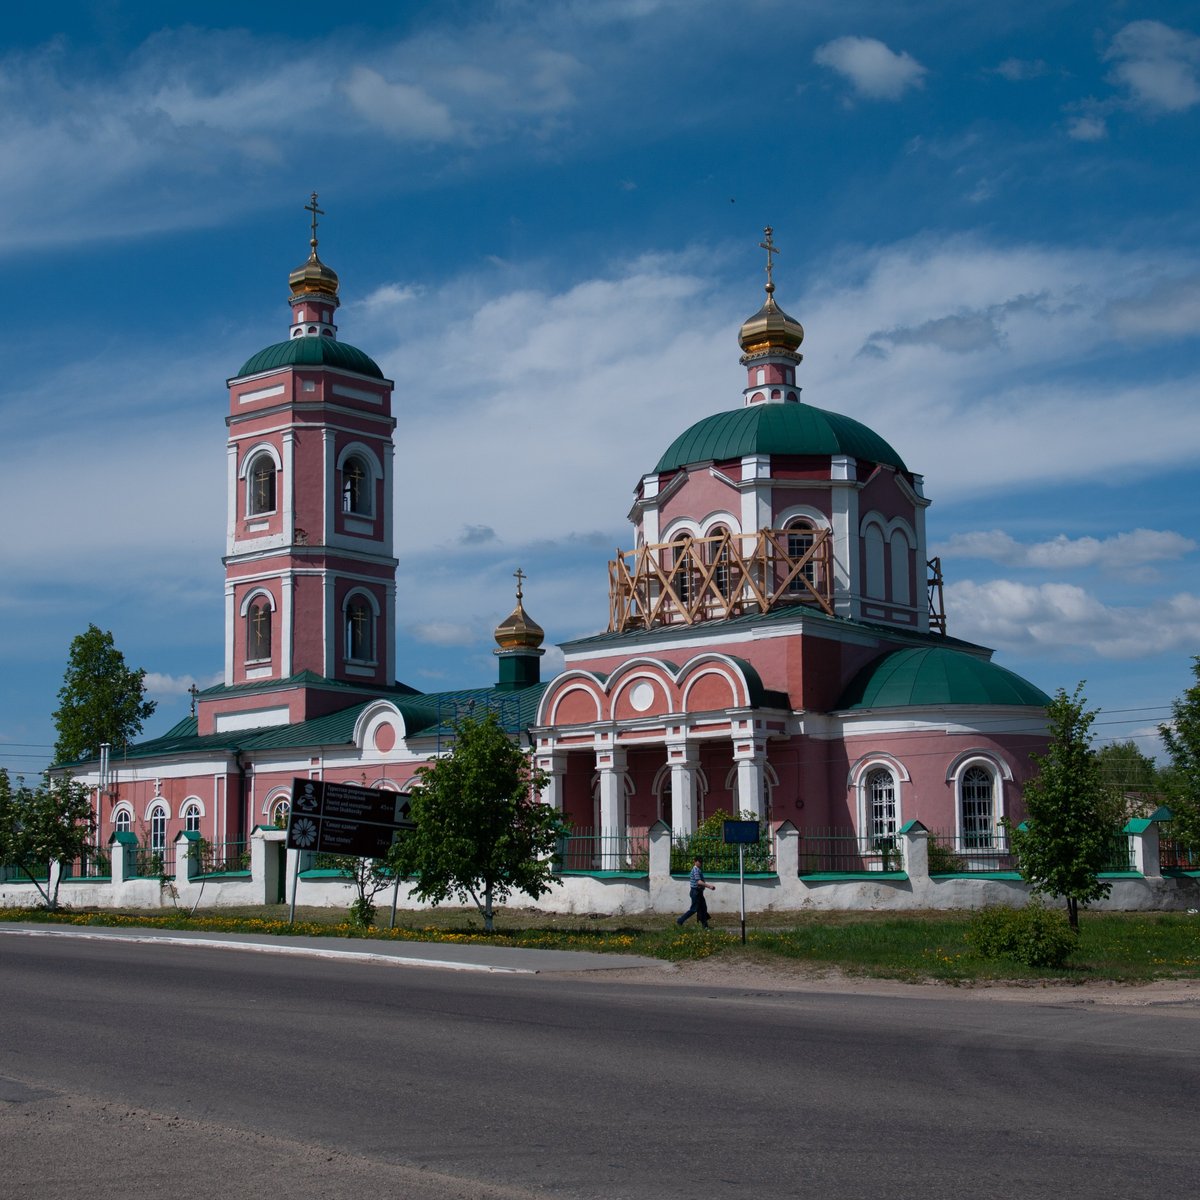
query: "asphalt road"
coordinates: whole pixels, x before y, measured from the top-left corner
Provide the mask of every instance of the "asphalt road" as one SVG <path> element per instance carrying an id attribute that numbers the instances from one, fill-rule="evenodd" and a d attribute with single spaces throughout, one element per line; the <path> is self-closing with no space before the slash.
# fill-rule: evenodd
<path id="1" fill-rule="evenodd" d="M 7 1197 L 253 1196 L 338 1197 L 687 1197 L 956 1198 L 1129 1197 L 1149 1189 L 1193 1195 L 1200 1131 L 1200 1022 L 1193 1013 L 1004 1003 L 964 1003 L 956 999 L 619 983 L 598 977 L 487 975 L 163 945 L 6 937 L 0 939 L 0 1192 Z"/>

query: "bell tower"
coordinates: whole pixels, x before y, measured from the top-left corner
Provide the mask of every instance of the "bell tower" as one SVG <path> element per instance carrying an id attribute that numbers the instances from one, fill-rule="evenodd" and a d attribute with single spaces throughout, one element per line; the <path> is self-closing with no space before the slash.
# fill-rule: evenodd
<path id="1" fill-rule="evenodd" d="M 306 209 L 311 219 L 310 254 L 289 276 L 291 316 L 287 339 L 257 352 L 228 380 L 227 525 L 225 564 L 225 686 L 222 698 L 201 708 L 200 732 L 301 720 L 346 705 L 346 684 L 373 690 L 395 684 L 395 569 L 393 550 L 393 445 L 392 384 L 368 355 L 338 339 L 334 316 L 340 303 L 338 275 L 318 257 L 318 198 L 314 192 Z M 237 716 L 230 688 L 247 699 L 244 716 Z"/>

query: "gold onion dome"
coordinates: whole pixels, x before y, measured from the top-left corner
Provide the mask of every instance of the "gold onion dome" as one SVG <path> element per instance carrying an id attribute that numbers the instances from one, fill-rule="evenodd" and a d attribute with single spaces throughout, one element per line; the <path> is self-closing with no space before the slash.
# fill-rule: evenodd
<path id="1" fill-rule="evenodd" d="M 293 299 L 309 295 L 323 295 L 337 301 L 339 280 L 336 272 L 321 261 L 317 252 L 317 217 L 324 212 L 317 207 L 317 193 L 313 192 L 309 205 L 304 207 L 312 214 L 311 221 L 310 254 L 308 260 L 289 274 L 289 282 Z"/>
<path id="2" fill-rule="evenodd" d="M 773 256 L 779 252 L 773 241 L 773 230 L 769 226 L 764 229 L 765 239 L 759 246 L 767 251 L 765 302 L 761 309 L 742 324 L 739 333 L 739 343 L 746 357 L 773 351 L 781 351 L 795 355 L 804 338 L 803 326 L 783 311 L 774 300 Z"/>
<path id="3" fill-rule="evenodd" d="M 501 650 L 527 649 L 539 649 L 544 641 L 545 631 L 525 613 L 522 602 L 523 598 L 523 573 L 518 570 L 518 582 L 516 607 L 510 615 L 496 627 L 494 637 Z"/>

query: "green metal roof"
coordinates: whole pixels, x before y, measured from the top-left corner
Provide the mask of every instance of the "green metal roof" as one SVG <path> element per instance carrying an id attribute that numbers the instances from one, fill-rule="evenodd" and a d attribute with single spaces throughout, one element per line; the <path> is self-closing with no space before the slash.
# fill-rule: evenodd
<path id="1" fill-rule="evenodd" d="M 862 669 L 848 686 L 837 705 L 837 709 L 865 709 L 954 705 L 1003 705 L 1043 707 L 1051 701 L 1047 694 L 1014 673 L 986 660 L 964 652 L 944 647 L 922 647 L 892 651 Z"/>
<path id="2" fill-rule="evenodd" d="M 861 423 L 844 415 L 824 411 L 802 403 L 762 403 L 716 414 L 698 422 L 677 437 L 656 465 L 656 472 L 671 471 L 691 464 L 726 461 L 751 454 L 806 456 L 845 455 L 907 471 L 901 457 L 883 438 Z"/>
<path id="3" fill-rule="evenodd" d="M 367 354 L 353 346 L 330 337 L 309 337 L 305 336 L 278 343 L 261 350 L 246 361 L 234 377 L 239 378 L 289 366 L 331 366 L 383 380 L 384 376 L 380 368 Z"/>

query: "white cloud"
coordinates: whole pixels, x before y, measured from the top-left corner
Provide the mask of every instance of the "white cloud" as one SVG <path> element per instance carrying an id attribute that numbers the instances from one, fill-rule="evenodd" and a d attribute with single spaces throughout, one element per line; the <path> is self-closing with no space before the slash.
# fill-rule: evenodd
<path id="1" fill-rule="evenodd" d="M 395 138 L 448 143 L 459 136 L 459 131 L 446 105 L 432 98 L 418 86 L 401 81 L 390 82 L 370 68 L 359 66 L 354 68 L 342 86 L 351 103 L 360 116 Z"/>
<path id="2" fill-rule="evenodd" d="M 994 73 L 999 75 L 1011 82 L 1020 82 L 1044 76 L 1048 71 L 1048 67 L 1043 59 L 1026 60 L 1010 57 L 999 63 L 994 69 Z"/>
<path id="3" fill-rule="evenodd" d="M 1173 531 L 1136 529 L 1104 538 L 1085 537 L 1073 538 L 1061 534 L 1047 541 L 1029 544 L 1019 543 L 1008 534 L 999 530 L 972 532 L 954 535 L 936 549 L 939 555 L 983 559 L 1011 566 L 1045 569 L 1074 569 L 1094 567 L 1126 568 L 1153 562 L 1174 561 L 1197 549 L 1197 542 Z"/>
<path id="4" fill-rule="evenodd" d="M 1174 29 L 1156 20 L 1139 20 L 1126 25 L 1114 37 L 1103 59 L 1114 64 L 1110 77 L 1112 82 L 1127 89 L 1131 103 L 1148 112 L 1182 112 L 1200 103 L 1200 80 L 1196 77 L 1200 63 L 1200 39 L 1188 32 Z"/>
<path id="5" fill-rule="evenodd" d="M 868 99 L 899 100 L 908 89 L 921 87 L 928 70 L 906 52 L 897 53 L 875 38 L 845 36 L 821 45 L 813 54 L 813 59 L 818 65 L 830 68 L 849 80 L 857 94 Z"/>
<path id="6" fill-rule="evenodd" d="M 154 700 L 163 700 L 181 698 L 187 695 L 192 687 L 197 687 L 202 690 L 222 682 L 224 678 L 223 671 L 198 679 L 191 674 L 175 675 L 147 671 L 144 682 L 147 695 Z"/>
<path id="7" fill-rule="evenodd" d="M 1140 293 L 1114 301 L 1107 309 L 1108 317 L 1119 337 L 1134 339 L 1190 337 L 1200 333 L 1200 273 L 1180 278 L 1156 278 Z"/>
<path id="8" fill-rule="evenodd" d="M 408 627 L 409 634 L 419 641 L 430 643 L 434 645 L 462 647 L 477 646 L 481 643 L 483 631 L 476 625 L 463 624 L 444 621 L 419 622 Z"/>
<path id="9" fill-rule="evenodd" d="M 1075 140 L 1091 142 L 1104 140 L 1108 135 L 1107 124 L 1103 117 L 1096 115 L 1079 115 L 1071 118 L 1068 123 L 1068 136 Z"/>
<path id="10" fill-rule="evenodd" d="M 945 598 L 949 628 L 953 635 L 1017 653 L 1053 658 L 1073 657 L 1082 652 L 1099 658 L 1122 660 L 1143 659 L 1159 653 L 1192 650 L 1200 641 L 1200 596 L 1181 593 L 1142 607 L 1107 606 L 1091 592 L 1073 585 L 1054 583 L 1033 586 L 999 579 L 985 584 L 968 581 L 947 585 Z"/>

